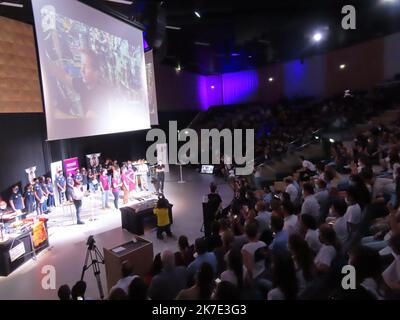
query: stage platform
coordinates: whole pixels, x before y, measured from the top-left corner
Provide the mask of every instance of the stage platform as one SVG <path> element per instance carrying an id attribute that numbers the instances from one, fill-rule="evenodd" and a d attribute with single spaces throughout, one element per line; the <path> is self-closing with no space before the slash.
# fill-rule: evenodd
<path id="1" fill-rule="evenodd" d="M 57 299 L 57 288 L 63 284 L 68 284 L 71 288 L 80 278 L 86 252 L 86 239 L 93 234 L 97 246 L 102 253 L 104 246 L 111 247 L 129 241 L 133 235 L 121 228 L 121 216 L 119 210 L 114 210 L 112 194 L 110 197 L 110 209 L 102 210 L 100 195 L 93 200 L 85 199 L 83 206 L 82 217 L 85 225 L 76 225 L 75 210 L 71 213 L 61 208 L 57 208 L 49 214 L 49 227 L 50 247 L 38 255 L 37 260 L 31 260 L 18 269 L 7 277 L 0 277 L 0 299 Z M 191 169 L 183 168 L 183 177 L 186 183 L 179 183 L 179 167 L 171 167 L 171 172 L 166 174 L 165 189 L 165 196 L 173 205 L 174 224 L 171 229 L 177 238 L 181 235 L 187 235 L 191 244 L 198 237 L 202 236 L 200 229 L 202 225 L 202 200 L 204 195 L 208 193 L 208 187 L 211 182 L 215 182 L 225 205 L 233 198 L 232 190 L 223 180 L 210 175 L 201 174 Z M 177 240 L 165 237 L 165 240 L 158 240 L 154 229 L 145 231 L 144 238 L 153 242 L 155 254 L 167 249 L 174 251 L 178 250 Z M 53 266 L 56 271 L 56 290 L 46 290 L 42 288 L 43 270 L 47 266 Z M 88 270 L 84 276 L 87 283 L 87 296 L 93 298 L 99 298 L 98 290 L 92 270 Z M 104 265 L 101 269 L 101 276 L 104 289 L 107 293 Z"/>

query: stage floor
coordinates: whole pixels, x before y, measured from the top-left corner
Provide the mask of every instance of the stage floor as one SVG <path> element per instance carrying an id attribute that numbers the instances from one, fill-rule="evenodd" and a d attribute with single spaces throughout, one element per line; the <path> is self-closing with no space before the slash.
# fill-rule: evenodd
<path id="1" fill-rule="evenodd" d="M 75 225 L 75 213 L 63 212 L 62 208 L 57 208 L 49 214 L 49 227 L 50 247 L 38 255 L 36 260 L 31 260 L 22 266 L 7 277 L 0 277 L 0 299 L 22 299 L 58 299 L 57 290 L 60 285 L 67 284 L 72 287 L 80 278 L 87 248 L 86 241 L 89 236 L 93 234 L 97 246 L 102 253 L 104 246 L 113 247 L 130 240 L 133 235 L 121 228 L 121 218 L 119 210 L 111 209 L 102 210 L 100 198 L 93 200 L 85 199 L 81 216 L 86 225 Z M 181 235 L 186 235 L 192 244 L 197 237 L 203 236 L 200 230 L 202 223 L 202 200 L 204 195 L 208 193 L 208 187 L 211 182 L 215 182 L 225 205 L 232 199 L 232 190 L 223 180 L 210 175 L 203 175 L 191 169 L 183 168 L 183 177 L 186 183 L 179 184 L 179 167 L 172 167 L 170 173 L 166 174 L 165 191 L 166 198 L 174 205 L 173 209 L 174 223 L 171 229 L 177 238 Z M 177 240 L 165 237 L 165 240 L 157 240 L 155 230 L 147 230 L 143 237 L 152 242 L 155 254 L 167 249 L 174 251 L 178 250 Z M 54 266 L 56 273 L 56 290 L 50 289 L 46 290 L 42 288 L 43 270 L 45 266 Z M 92 269 L 85 272 L 85 280 L 87 284 L 87 296 L 97 299 L 99 295 Z M 105 293 L 109 291 L 106 285 L 105 267 L 101 265 L 101 277 Z M 113 208 L 112 194 L 109 205 Z M 96 219 L 90 222 L 91 217 Z"/>

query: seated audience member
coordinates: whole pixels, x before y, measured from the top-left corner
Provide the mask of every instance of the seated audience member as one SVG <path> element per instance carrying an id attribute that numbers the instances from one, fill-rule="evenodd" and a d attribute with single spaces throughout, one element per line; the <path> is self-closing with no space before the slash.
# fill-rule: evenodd
<path id="1" fill-rule="evenodd" d="M 262 259 L 258 261 L 256 259 L 255 254 L 258 249 L 266 247 L 266 244 L 263 242 L 258 240 L 257 231 L 257 225 L 253 223 L 249 223 L 246 227 L 245 231 L 249 242 L 242 247 L 243 263 L 247 270 L 249 275 L 249 278 L 253 280 L 263 276 L 265 269 L 265 261 Z"/>
<path id="2" fill-rule="evenodd" d="M 278 199 L 277 196 L 273 196 L 275 197 L 272 200 L 270 205 L 271 209 L 271 215 L 274 216 L 279 216 L 283 218 L 283 214 L 282 210 L 281 201 L 278 196 Z"/>
<path id="3" fill-rule="evenodd" d="M 218 277 L 225 269 L 226 271 L 226 261 L 225 257 L 228 252 L 232 249 L 232 247 L 234 240 L 234 236 L 231 230 L 230 231 L 229 229 L 224 231 L 222 235 L 222 246 L 215 249 L 214 252 L 215 255 L 217 260 L 217 273 Z"/>
<path id="4" fill-rule="evenodd" d="M 368 181 L 371 174 L 372 175 L 373 175 L 372 171 L 373 170 L 368 168 L 363 170 L 360 175 L 351 175 L 349 179 L 350 186 L 354 188 L 355 192 L 355 196 L 357 201 L 362 208 L 371 203 L 371 193 L 368 189 L 367 185 L 365 184 L 364 180 Z"/>
<path id="5" fill-rule="evenodd" d="M 189 264 L 187 269 L 188 275 L 188 283 L 192 283 L 196 274 L 200 267 L 203 263 L 207 263 L 211 266 L 215 276 L 217 272 L 217 262 L 214 252 L 207 252 L 207 241 L 203 238 L 198 238 L 195 242 L 195 246 L 196 256 L 193 262 Z"/>
<path id="6" fill-rule="evenodd" d="M 298 285 L 299 293 L 306 288 L 307 284 L 309 284 L 313 279 L 315 275 L 315 266 L 313 260 L 314 255 L 307 243 L 300 235 L 296 234 L 292 234 L 289 238 L 289 242 L 288 246 L 294 262 L 296 272 L 296 276 Z"/>
<path id="7" fill-rule="evenodd" d="M 302 162 L 302 169 L 300 169 L 300 172 L 304 174 L 302 175 L 306 174 L 309 176 L 313 176 L 317 171 L 316 166 L 310 161 L 305 159 L 304 156 L 300 156 L 300 158 Z"/>
<path id="8" fill-rule="evenodd" d="M 268 185 L 265 185 L 263 188 L 264 192 L 263 201 L 267 204 L 265 205 L 269 205 L 271 201 L 273 196 L 270 188 Z"/>
<path id="9" fill-rule="evenodd" d="M 247 270 L 243 263 L 242 255 L 240 251 L 234 249 L 229 251 L 227 258 L 227 269 L 221 273 L 221 281 L 229 282 L 236 286 L 241 292 L 247 280 Z"/>
<path id="10" fill-rule="evenodd" d="M 167 250 L 161 254 L 162 267 L 163 265 L 162 271 L 152 279 L 149 289 L 149 295 L 152 300 L 171 300 L 175 298 L 180 291 L 186 287 L 187 280 L 186 275 L 186 268 L 182 266 L 175 267 L 174 255 L 171 251 Z"/>
<path id="11" fill-rule="evenodd" d="M 251 190 L 247 190 L 245 195 L 246 199 L 246 204 L 250 210 L 254 210 L 257 200 L 255 196 L 253 191 Z"/>
<path id="12" fill-rule="evenodd" d="M 297 215 L 295 215 L 294 211 L 294 207 L 290 201 L 283 201 L 282 204 L 282 210 L 284 218 L 284 223 L 283 230 L 286 230 L 288 233 L 290 235 L 298 232 L 298 219 Z"/>
<path id="13" fill-rule="evenodd" d="M 316 198 L 315 198 L 313 186 L 309 183 L 305 183 L 303 186 L 303 192 L 304 200 L 301 209 L 301 214 L 305 214 L 306 213 L 312 215 L 318 222 L 320 215 L 320 206 Z"/>
<path id="14" fill-rule="evenodd" d="M 139 277 L 135 277 L 132 281 L 129 286 L 128 293 L 128 299 L 130 300 L 134 300 L 138 301 L 149 300 L 148 293 L 148 287 L 146 283 Z"/>
<path id="15" fill-rule="evenodd" d="M 195 279 L 195 284 L 191 287 L 187 289 L 184 289 L 180 291 L 176 298 L 178 300 L 209 300 L 213 291 L 215 285 L 214 278 L 214 273 L 213 268 L 208 262 L 202 263 L 197 271 Z"/>
<path id="16" fill-rule="evenodd" d="M 275 234 L 272 242 L 269 247 L 274 252 L 278 252 L 287 251 L 288 249 L 288 232 L 285 230 L 283 230 L 284 222 L 283 218 L 282 218 L 278 216 L 272 216 L 271 219 L 271 231 Z"/>
<path id="17" fill-rule="evenodd" d="M 400 233 L 395 233 L 391 238 L 389 242 L 389 246 L 390 246 L 394 260 L 382 273 L 382 277 L 386 285 L 391 289 L 393 294 L 398 298 L 400 297 Z"/>
<path id="18" fill-rule="evenodd" d="M 20 186 L 16 185 L 12 187 L 12 192 L 9 201 L 11 209 L 12 207 L 13 212 L 18 212 L 16 211 L 23 212 L 21 211 L 25 209 L 25 207 L 22 195 L 20 191 L 19 192 L 19 187 Z"/>
<path id="19" fill-rule="evenodd" d="M 267 206 L 265 201 L 259 200 L 261 201 L 258 201 L 255 208 L 257 212 L 257 216 L 255 218 L 258 224 L 258 233 L 260 234 L 266 230 L 269 229 L 270 226 L 271 212 L 267 211 Z"/>
<path id="20" fill-rule="evenodd" d="M 329 207 L 330 203 L 330 197 L 326 182 L 322 179 L 318 179 L 316 183 L 316 188 L 315 197 L 317 200 L 319 204 L 321 212 L 325 215 L 328 214 Z"/>
<path id="21" fill-rule="evenodd" d="M 331 266 L 332 262 L 336 257 L 338 253 L 340 248 L 340 244 L 337 238 L 334 230 L 329 224 L 324 224 L 319 227 L 319 235 L 320 241 L 322 245 L 319 251 L 314 260 L 315 265 L 317 273 L 327 273 L 331 270 Z"/>
<path id="22" fill-rule="evenodd" d="M 72 288 L 71 293 L 72 300 L 85 300 L 85 294 L 87 286 L 85 281 L 78 281 Z"/>
<path id="23" fill-rule="evenodd" d="M 222 282 L 218 283 L 214 293 L 212 296 L 212 300 L 228 301 L 239 300 L 240 298 L 240 290 L 235 285 L 230 282 L 226 281 L 220 281 Z"/>
<path id="24" fill-rule="evenodd" d="M 234 241 L 232 245 L 233 248 L 236 248 L 240 250 L 247 242 L 248 244 L 248 238 L 244 232 L 244 230 L 243 226 L 240 222 L 239 218 L 237 217 L 238 218 L 234 218 L 232 222 L 232 230 L 234 234 Z"/>
<path id="25" fill-rule="evenodd" d="M 122 289 L 120 288 L 116 288 L 112 290 L 111 290 L 109 295 L 108 300 L 128 300 L 128 296 L 126 292 Z"/>
<path id="26" fill-rule="evenodd" d="M 212 224 L 211 230 L 211 234 L 209 238 L 207 239 L 208 247 L 208 251 L 213 251 L 214 249 L 219 247 L 222 246 L 222 242 L 220 234 L 220 224 L 218 221 L 214 221 Z"/>
<path id="27" fill-rule="evenodd" d="M 273 255 L 272 260 L 272 284 L 273 288 L 268 292 L 268 300 L 292 300 L 296 299 L 298 292 L 298 287 L 295 268 L 293 261 L 290 255 L 286 252 L 281 252 Z"/>
<path id="28" fill-rule="evenodd" d="M 157 254 L 156 254 L 153 260 L 153 262 L 150 273 L 146 275 L 144 279 L 145 283 L 149 286 L 153 278 L 160 273 L 163 267 L 162 264 L 161 258 L 161 254 L 159 253 Z"/>
<path id="29" fill-rule="evenodd" d="M 344 216 L 344 218 L 347 223 L 347 227 L 350 234 L 355 231 L 356 227 L 360 224 L 362 216 L 361 208 L 359 204 L 357 202 L 357 192 L 355 188 L 354 187 L 350 187 L 346 192 L 346 202 L 348 206 L 346 212 Z"/>
<path id="30" fill-rule="evenodd" d="M 302 234 L 304 234 L 304 238 L 314 255 L 316 255 L 321 247 L 322 245 L 319 239 L 319 231 L 318 231 L 316 222 L 313 216 L 312 216 L 308 214 L 304 214 L 300 216 L 300 229 Z"/>
<path id="31" fill-rule="evenodd" d="M 295 186 L 293 182 L 293 178 L 292 177 L 288 177 L 284 179 L 286 186 L 285 192 L 289 194 L 291 203 L 295 203 L 297 201 L 298 197 L 298 190 Z"/>
<path id="32" fill-rule="evenodd" d="M 65 284 L 65 285 L 60 286 L 60 288 L 58 290 L 58 294 L 59 300 L 71 300 L 71 291 L 69 286 Z"/>
<path id="33" fill-rule="evenodd" d="M 349 237 L 349 233 L 348 226 L 345 216 L 345 214 L 347 210 L 347 206 L 346 202 L 342 199 L 336 199 L 333 203 L 331 207 L 331 216 L 326 219 L 327 223 L 333 224 L 333 229 L 335 230 L 338 240 L 343 244 L 347 241 Z"/>
<path id="34" fill-rule="evenodd" d="M 132 280 L 138 276 L 133 274 L 133 266 L 127 261 L 122 262 L 121 273 L 122 278 L 110 289 L 110 293 L 114 290 L 118 288 L 122 289 L 127 295 L 128 293 L 129 286 L 132 281 Z"/>
<path id="35" fill-rule="evenodd" d="M 359 246 L 349 251 L 349 264 L 355 267 L 356 273 L 356 285 L 360 286 L 373 296 L 376 300 L 382 300 L 384 295 L 381 289 L 382 281 L 381 274 L 381 261 L 378 252 L 373 250 L 369 248 Z"/>
<path id="36" fill-rule="evenodd" d="M 183 235 L 179 237 L 178 241 L 179 251 L 175 253 L 175 265 L 178 266 L 183 266 L 187 267 L 194 259 L 194 253 L 195 253 L 193 245 L 189 246 L 188 238 Z"/>

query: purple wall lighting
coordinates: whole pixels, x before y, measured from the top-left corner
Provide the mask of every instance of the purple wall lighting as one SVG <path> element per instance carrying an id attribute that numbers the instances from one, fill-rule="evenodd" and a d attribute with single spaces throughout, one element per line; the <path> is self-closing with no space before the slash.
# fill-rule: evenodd
<path id="1" fill-rule="evenodd" d="M 258 74 L 256 70 L 252 70 L 250 71 L 244 71 L 232 73 L 227 73 L 222 75 L 223 93 L 223 104 L 235 104 L 258 100 L 258 87 L 259 81 Z"/>

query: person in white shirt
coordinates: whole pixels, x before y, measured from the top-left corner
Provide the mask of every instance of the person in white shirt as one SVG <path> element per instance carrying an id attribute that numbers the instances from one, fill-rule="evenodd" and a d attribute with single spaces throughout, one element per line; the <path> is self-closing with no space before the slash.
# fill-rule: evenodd
<path id="1" fill-rule="evenodd" d="M 300 156 L 300 158 L 302 162 L 302 168 L 299 170 L 297 171 L 299 172 L 302 179 L 306 176 L 314 176 L 316 173 L 316 166 L 311 162 L 307 160 L 302 156 Z"/>
<path id="2" fill-rule="evenodd" d="M 317 200 L 314 195 L 314 191 L 313 186 L 309 183 L 305 183 L 303 186 L 303 190 L 304 200 L 301 209 L 301 214 L 308 214 L 312 215 L 318 222 L 320 215 L 320 206 Z"/>
<path id="3" fill-rule="evenodd" d="M 307 243 L 314 254 L 315 255 L 318 253 L 322 245 L 319 239 L 319 232 L 317 228 L 317 224 L 313 216 L 312 216 L 308 214 L 304 214 L 300 216 L 300 230 L 303 235 L 304 233 L 304 239 Z"/>
<path id="4" fill-rule="evenodd" d="M 298 217 L 294 214 L 294 210 L 293 205 L 291 202 L 287 201 L 283 201 L 282 203 L 282 207 L 284 219 L 284 223 L 283 230 L 286 230 L 290 237 L 290 235 L 298 232 Z"/>
<path id="5" fill-rule="evenodd" d="M 298 198 L 298 190 L 293 183 L 293 179 L 291 177 L 287 177 L 284 181 L 286 185 L 286 187 L 285 192 L 289 194 L 290 198 L 291 203 L 295 203 Z"/>
<path id="6" fill-rule="evenodd" d="M 362 217 L 362 213 L 360 205 L 357 202 L 357 190 L 353 187 L 349 187 L 346 192 L 346 202 L 348 206 L 346 212 L 344 216 L 344 218 L 347 223 L 347 227 L 349 231 L 350 234 L 355 231 L 356 227 L 360 224 Z"/>
<path id="7" fill-rule="evenodd" d="M 250 279 L 255 279 L 262 276 L 265 270 L 265 262 L 263 259 L 256 261 L 255 257 L 255 253 L 258 249 L 263 248 L 268 246 L 263 242 L 258 240 L 257 234 L 258 228 L 255 223 L 248 223 L 245 228 L 246 234 L 249 241 L 247 244 L 243 245 L 242 249 L 243 263 L 247 270 Z"/>
<path id="8" fill-rule="evenodd" d="M 333 228 L 328 224 L 324 224 L 319 227 L 319 234 L 320 241 L 322 245 L 317 255 L 314 260 L 315 265 L 318 273 L 328 273 L 331 269 L 331 265 L 334 259 L 336 258 L 340 245 L 335 232 Z"/>
<path id="9" fill-rule="evenodd" d="M 267 300 L 292 300 L 296 299 L 298 292 L 298 282 L 297 282 L 295 266 L 292 258 L 288 252 L 282 252 L 278 254 L 274 254 L 272 258 L 272 284 L 273 288 L 268 293 Z"/>
<path id="10" fill-rule="evenodd" d="M 137 275 L 133 275 L 133 268 L 131 264 L 127 261 L 122 262 L 121 273 L 122 278 L 110 289 L 110 295 L 115 289 L 119 288 L 123 290 L 127 295 L 128 293 L 130 284 L 134 278 L 138 277 Z"/>
<path id="11" fill-rule="evenodd" d="M 84 191 L 82 185 L 80 181 L 75 181 L 74 184 L 74 186 L 72 190 L 72 197 L 74 205 L 76 210 L 77 224 L 80 225 L 84 224 L 80 217 L 80 213 L 82 205 L 82 200 L 84 196 Z"/>
<path id="12" fill-rule="evenodd" d="M 333 202 L 330 211 L 330 216 L 326 220 L 327 223 L 332 224 L 337 236 L 338 240 L 343 244 L 348 240 L 349 236 L 349 232 L 346 218 L 344 216 L 347 210 L 347 206 L 346 202 L 342 199 L 338 199 Z"/>

